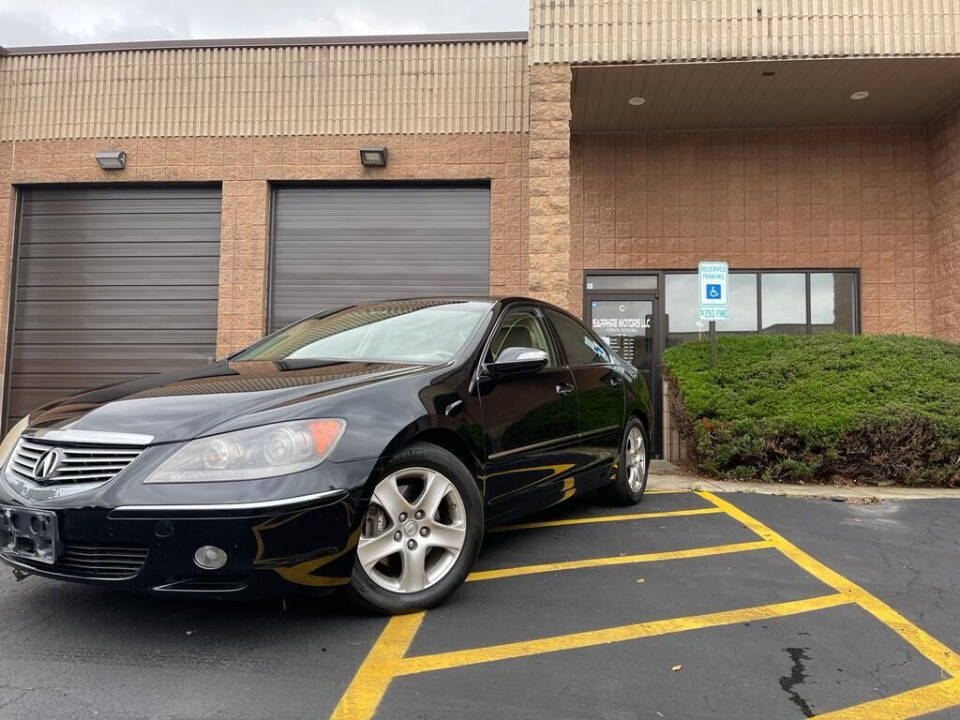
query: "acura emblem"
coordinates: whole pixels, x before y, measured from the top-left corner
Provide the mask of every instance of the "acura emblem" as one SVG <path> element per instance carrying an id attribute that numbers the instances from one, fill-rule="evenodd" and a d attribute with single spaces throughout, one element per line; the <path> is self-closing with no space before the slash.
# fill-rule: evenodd
<path id="1" fill-rule="evenodd" d="M 48 451 L 39 457 L 34 467 L 33 472 L 34 479 L 39 482 L 43 482 L 49 479 L 53 474 L 59 465 L 60 457 L 59 450 L 55 449 Z"/>

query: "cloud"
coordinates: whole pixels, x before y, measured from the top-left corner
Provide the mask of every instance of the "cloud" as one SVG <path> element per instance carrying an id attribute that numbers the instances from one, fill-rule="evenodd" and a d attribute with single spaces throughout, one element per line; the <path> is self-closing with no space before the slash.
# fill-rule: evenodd
<path id="1" fill-rule="evenodd" d="M 528 3 L 524 0 L 487 0 L 483 2 L 448 2 L 444 0 L 346 0 L 342 2 L 292 0 L 271 3 L 260 0 L 85 0 L 50 0 L 29 7 L 20 0 L 0 0 L 0 45 L 8 47 L 39 45 L 174 39 L 288 36 L 364 35 L 445 32 L 470 32 L 526 29 Z"/>

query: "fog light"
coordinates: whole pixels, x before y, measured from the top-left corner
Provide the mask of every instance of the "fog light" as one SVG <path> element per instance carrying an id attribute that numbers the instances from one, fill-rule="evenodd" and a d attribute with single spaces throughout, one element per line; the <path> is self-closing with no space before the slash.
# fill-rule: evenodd
<path id="1" fill-rule="evenodd" d="M 207 545 L 197 549 L 194 556 L 194 562 L 200 568 L 206 570 L 216 570 L 222 568 L 226 563 L 228 558 L 226 552 L 217 546 L 211 546 Z"/>

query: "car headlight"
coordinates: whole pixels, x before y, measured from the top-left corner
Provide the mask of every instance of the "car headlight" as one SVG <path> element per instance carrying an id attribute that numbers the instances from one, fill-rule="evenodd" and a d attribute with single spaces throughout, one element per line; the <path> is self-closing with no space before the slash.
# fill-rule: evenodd
<path id="1" fill-rule="evenodd" d="M 191 441 L 162 463 L 144 482 L 149 483 L 192 483 L 249 480 L 289 474 L 309 469 L 321 463 L 333 450 L 343 433 L 347 423 L 341 419 L 315 419 L 266 425 L 202 438 Z"/>
<path id="2" fill-rule="evenodd" d="M 12 428 L 8 432 L 0 443 L 0 468 L 5 464 L 21 436 L 23 432 L 29 425 L 29 416 L 25 416 Z"/>

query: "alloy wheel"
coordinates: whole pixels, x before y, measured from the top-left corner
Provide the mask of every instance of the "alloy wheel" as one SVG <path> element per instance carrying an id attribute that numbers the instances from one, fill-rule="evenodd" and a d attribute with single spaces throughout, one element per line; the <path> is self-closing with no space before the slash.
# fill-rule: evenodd
<path id="1" fill-rule="evenodd" d="M 379 482 L 374 491 L 369 509 L 365 518 L 358 547 L 358 560 L 365 573 L 374 583 L 387 590 L 406 594 L 419 592 L 436 584 L 448 574 L 460 556 L 466 537 L 466 513 L 461 495 L 452 481 L 439 471 L 413 466 L 392 473 Z"/>
<path id="2" fill-rule="evenodd" d="M 641 490 L 644 481 L 647 459 L 642 430 L 635 426 L 630 429 L 627 438 L 625 455 L 626 455 L 627 482 L 631 492 L 637 493 Z"/>

